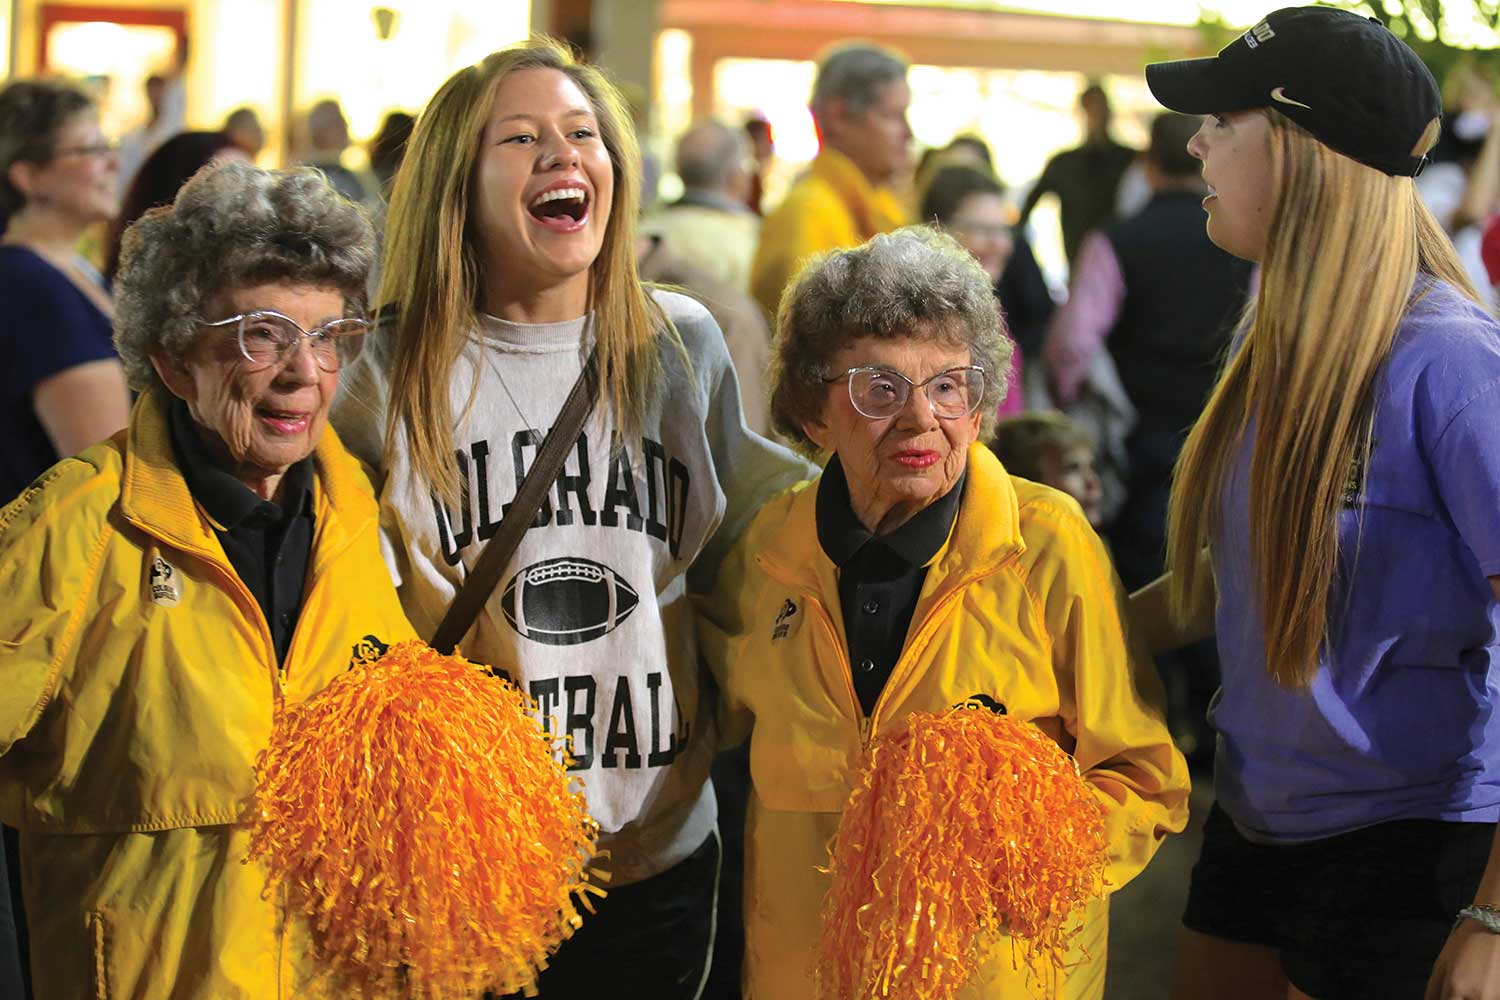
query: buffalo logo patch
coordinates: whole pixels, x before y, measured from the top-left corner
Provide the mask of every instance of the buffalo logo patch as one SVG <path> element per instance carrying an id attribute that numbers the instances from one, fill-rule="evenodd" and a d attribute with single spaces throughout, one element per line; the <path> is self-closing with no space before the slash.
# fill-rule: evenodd
<path id="1" fill-rule="evenodd" d="M 610 567 L 579 557 L 562 557 L 539 562 L 520 570 L 506 585 L 501 598 L 501 608 L 507 622 L 522 636 L 533 641 L 554 646 L 576 645 L 600 638 L 622 625 L 639 604 L 639 594 L 631 584 Z"/>
<path id="2" fill-rule="evenodd" d="M 180 576 L 179 572 L 159 555 L 154 555 L 150 566 L 148 586 L 151 602 L 166 607 L 175 607 L 180 603 L 182 595 Z"/>
<path id="3" fill-rule="evenodd" d="M 772 630 L 772 641 L 779 641 L 787 638 L 795 632 L 800 625 L 802 617 L 800 610 L 795 602 L 787 597 L 778 611 Z"/>
<path id="4" fill-rule="evenodd" d="M 367 634 L 353 645 L 349 665 L 350 670 L 357 666 L 368 666 L 376 661 L 387 652 L 389 646 L 375 635 Z"/>
<path id="5" fill-rule="evenodd" d="M 956 704 L 953 708 L 962 709 L 971 709 L 975 710 L 986 709 L 1000 715 L 1008 715 L 1008 710 L 1004 704 L 989 696 L 981 693 L 977 693 L 970 696 L 963 701 Z"/>

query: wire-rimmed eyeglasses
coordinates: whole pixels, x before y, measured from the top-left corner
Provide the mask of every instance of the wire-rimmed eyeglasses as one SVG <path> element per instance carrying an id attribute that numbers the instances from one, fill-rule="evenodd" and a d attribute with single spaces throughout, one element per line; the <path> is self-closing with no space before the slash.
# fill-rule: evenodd
<path id="1" fill-rule="evenodd" d="M 240 351 L 243 357 L 258 368 L 274 365 L 291 355 L 305 338 L 317 366 L 325 372 L 334 372 L 353 362 L 360 354 L 370 326 L 366 320 L 358 318 L 342 318 L 333 320 L 310 331 L 304 329 L 294 320 L 274 310 L 258 310 L 202 324 L 210 328 L 234 327 Z"/>
<path id="2" fill-rule="evenodd" d="M 915 383 L 903 374 L 886 368 L 871 366 L 853 367 L 838 375 L 823 378 L 827 384 L 847 378 L 850 401 L 857 412 L 870 419 L 884 419 L 895 415 L 903 409 L 915 388 L 923 389 L 933 415 L 941 419 L 957 419 L 971 415 L 979 406 L 984 396 L 985 374 L 983 367 L 971 365 L 953 368 L 936 374 L 920 383 Z"/>

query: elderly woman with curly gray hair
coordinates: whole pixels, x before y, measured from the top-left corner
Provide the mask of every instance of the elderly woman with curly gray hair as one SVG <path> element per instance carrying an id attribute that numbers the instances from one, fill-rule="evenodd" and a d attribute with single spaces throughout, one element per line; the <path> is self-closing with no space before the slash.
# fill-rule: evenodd
<path id="1" fill-rule="evenodd" d="M 1122 594 L 1104 549 L 1075 502 L 1061 492 L 1011 476 L 979 441 L 1004 391 L 1010 351 L 988 278 L 973 258 L 948 236 L 915 227 L 876 237 L 857 249 L 835 251 L 808 264 L 783 299 L 778 320 L 772 413 L 778 431 L 828 461 L 822 476 L 771 501 L 745 534 L 702 608 L 706 647 L 721 682 L 729 740 L 749 729 L 753 790 L 747 826 L 745 983 L 748 997 L 810 998 L 821 902 L 828 885 L 826 849 L 850 794 L 863 747 L 873 738 L 901 732 L 910 713 L 976 704 L 1034 724 L 1072 756 L 1102 807 L 1108 848 L 1106 883 L 1116 890 L 1143 868 L 1165 835 L 1185 825 L 1189 777 L 1163 722 L 1161 691 L 1148 658 L 1122 628 Z M 1102 996 L 1108 906 L 1100 899 L 1088 908 L 1068 966 L 1055 970 L 1067 998 Z M 963 996 L 1026 996 L 1025 974 L 1002 943 L 966 987 Z"/>
<path id="2" fill-rule="evenodd" d="M 0 516 L 0 818 L 20 829 L 35 992 L 42 997 L 113 996 L 230 999 L 322 995 L 306 932 L 265 889 L 264 869 L 245 862 L 257 751 L 266 745 L 276 712 L 315 695 L 362 655 L 412 635 L 381 557 L 375 496 L 367 474 L 324 423 L 341 371 L 360 351 L 373 238 L 366 219 L 313 171 L 267 172 L 237 162 L 199 173 L 169 206 L 149 211 L 125 234 L 114 338 L 131 384 L 140 394 L 125 431 L 51 467 Z"/>

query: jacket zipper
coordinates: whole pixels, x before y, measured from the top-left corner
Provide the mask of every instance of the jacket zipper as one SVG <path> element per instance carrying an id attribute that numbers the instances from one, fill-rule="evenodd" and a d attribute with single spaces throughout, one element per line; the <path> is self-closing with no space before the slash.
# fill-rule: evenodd
<path id="1" fill-rule="evenodd" d="M 305 587 L 302 598 L 301 607 L 306 608 L 321 586 L 327 586 L 328 569 L 348 551 L 352 548 L 362 534 L 368 529 L 370 518 L 360 523 L 358 530 L 346 531 L 342 544 L 325 552 L 320 563 L 318 559 L 316 526 L 309 550 L 308 577 L 304 582 Z M 298 636 L 304 628 L 304 620 L 299 610 L 299 618 L 288 644 L 288 660 L 297 643 Z M 284 661 L 277 660 L 277 675 L 279 682 L 286 679 Z M 270 640 L 269 623 L 265 634 Z M 274 643 L 270 644 L 274 655 Z M 278 701 L 281 694 L 278 689 Z M 382 561 L 381 568 L 385 568 Z"/>
<path id="2" fill-rule="evenodd" d="M 283 699 L 282 682 L 285 677 L 283 664 L 276 659 L 274 643 L 266 617 L 258 602 L 234 573 L 226 571 L 211 559 L 206 559 L 208 563 L 222 578 L 229 585 L 229 589 L 237 595 L 242 604 L 242 609 L 249 609 L 251 618 L 262 626 L 262 637 L 265 647 L 269 651 L 274 668 L 272 672 L 274 700 L 278 703 Z"/>
<path id="3" fill-rule="evenodd" d="M 837 658 L 840 676 L 847 694 L 851 715 L 858 723 L 861 747 L 866 746 L 871 731 L 870 718 L 865 715 L 859 701 L 852 679 L 852 667 L 845 649 L 839 640 L 838 632 L 826 607 L 809 592 L 804 590 L 802 594 L 807 605 L 817 608 L 819 621 Z"/>
<path id="4" fill-rule="evenodd" d="M 214 557 L 211 551 L 198 547 L 188 547 L 160 533 L 145 521 L 129 518 L 130 522 L 163 545 L 202 560 L 222 577 L 229 585 L 228 589 L 240 599 L 243 608 L 249 609 L 251 617 L 259 621 L 265 648 L 270 651 L 274 666 L 272 673 L 275 699 L 279 703 L 282 698 L 281 682 L 285 680 L 285 665 L 277 660 L 269 623 L 255 598 L 233 572 L 224 568 Z M 322 565 L 330 565 L 352 547 L 374 518 L 367 518 L 356 527 L 346 526 L 343 543 L 323 554 Z M 328 574 L 318 572 L 318 553 L 316 529 L 309 553 L 309 571 L 317 581 L 324 579 Z M 304 592 L 303 605 L 307 604 L 312 592 Z M 296 634 L 295 629 L 292 640 L 294 645 Z"/>
<path id="5" fill-rule="evenodd" d="M 910 672 L 914 659 L 909 650 L 898 661 L 882 688 L 871 713 L 869 732 L 873 733 L 880 718 L 882 710 L 886 705 L 895 681 Z M 928 633 L 935 622 L 960 595 L 968 583 L 956 588 L 935 605 L 919 625 L 918 638 L 924 647 L 932 638 Z"/>
<path id="6" fill-rule="evenodd" d="M 851 717 L 857 720 L 861 750 L 867 748 L 878 726 L 882 709 L 886 706 L 893 681 L 911 669 L 912 657 L 903 656 L 884 685 L 870 715 L 865 715 L 853 684 L 851 663 L 826 606 L 807 587 L 797 586 L 807 605 L 817 608 L 820 623 L 836 655 L 843 685 L 847 695 Z M 918 631 L 924 645 L 932 639 L 929 633 L 935 620 L 974 583 L 999 571 L 1018 554 L 1011 554 L 997 564 L 956 584 L 923 619 Z M 769 573 L 774 578 L 780 574 Z"/>
<path id="7" fill-rule="evenodd" d="M 935 629 L 937 620 L 960 598 L 966 589 L 977 582 L 998 572 L 1016 556 L 1012 555 L 992 567 L 967 578 L 955 586 L 929 611 L 920 624 L 917 635 L 918 641 L 924 648 L 932 639 L 931 632 Z M 887 704 L 890 691 L 898 677 L 903 678 L 911 670 L 913 658 L 908 655 L 902 657 L 893 669 L 873 707 L 867 734 L 873 734 L 878 724 L 882 710 Z"/>

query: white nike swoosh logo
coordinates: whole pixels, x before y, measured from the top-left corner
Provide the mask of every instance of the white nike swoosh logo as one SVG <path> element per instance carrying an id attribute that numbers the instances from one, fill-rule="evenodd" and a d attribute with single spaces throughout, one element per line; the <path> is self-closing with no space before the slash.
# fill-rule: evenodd
<path id="1" fill-rule="evenodd" d="M 1285 104 L 1312 110 L 1311 106 L 1287 97 L 1284 93 L 1284 87 L 1276 87 L 1271 90 L 1270 95 L 1273 100 Z"/>

